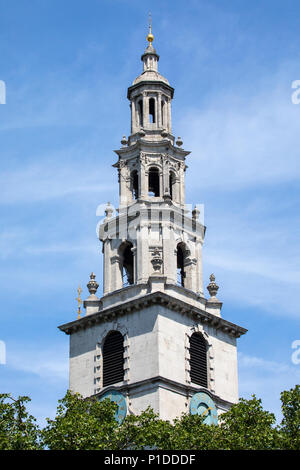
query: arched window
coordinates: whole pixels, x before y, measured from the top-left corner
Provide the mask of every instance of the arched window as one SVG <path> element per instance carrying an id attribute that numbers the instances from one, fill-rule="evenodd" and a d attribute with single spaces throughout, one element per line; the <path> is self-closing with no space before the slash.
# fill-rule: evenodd
<path id="1" fill-rule="evenodd" d="M 159 171 L 158 168 L 153 167 L 149 169 L 149 184 L 148 182 L 149 190 L 149 196 L 159 197 L 160 195 L 159 175 Z"/>
<path id="2" fill-rule="evenodd" d="M 143 100 L 139 100 L 137 104 L 138 118 L 139 123 L 138 121 L 138 123 L 140 127 L 143 127 Z"/>
<path id="3" fill-rule="evenodd" d="M 179 243 L 177 246 L 177 283 L 183 287 L 184 287 L 184 282 L 186 274 L 185 273 L 184 260 L 185 262 L 185 248 L 183 243 Z"/>
<path id="4" fill-rule="evenodd" d="M 121 266 L 123 283 L 123 287 L 125 287 L 134 283 L 134 278 L 133 255 L 132 250 L 133 246 L 132 243 L 126 241 L 126 242 L 122 243 L 119 250 L 121 261 Z"/>
<path id="5" fill-rule="evenodd" d="M 161 101 L 161 124 L 163 127 L 164 123 L 164 101 Z"/>
<path id="6" fill-rule="evenodd" d="M 133 198 L 136 199 L 138 198 L 139 192 L 139 183 L 138 174 L 137 170 L 133 170 L 131 174 L 131 180 L 132 190 Z"/>
<path id="7" fill-rule="evenodd" d="M 117 331 L 111 331 L 107 336 L 104 342 L 103 349 L 103 387 L 120 382 L 124 380 L 124 360 L 123 356 L 124 350 L 123 337 L 121 333 Z"/>
<path id="8" fill-rule="evenodd" d="M 154 123 L 156 122 L 155 117 L 155 100 L 154 98 L 150 98 L 149 101 L 149 121 L 150 123 Z"/>
<path id="9" fill-rule="evenodd" d="M 173 199 L 174 193 L 175 178 L 175 174 L 171 171 L 169 175 L 169 190 L 171 198 L 172 199 Z"/>
<path id="10" fill-rule="evenodd" d="M 201 334 L 197 333 L 193 333 L 190 338 L 190 374 L 191 382 L 207 388 L 208 383 L 207 376 L 207 344 L 204 338 Z"/>

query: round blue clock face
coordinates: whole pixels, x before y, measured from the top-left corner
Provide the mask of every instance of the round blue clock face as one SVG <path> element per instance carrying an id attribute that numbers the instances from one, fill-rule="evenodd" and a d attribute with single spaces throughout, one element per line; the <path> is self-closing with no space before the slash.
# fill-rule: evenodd
<path id="1" fill-rule="evenodd" d="M 213 424 L 217 426 L 218 420 L 217 410 L 214 402 L 208 394 L 204 392 L 198 392 L 192 396 L 190 404 L 190 413 L 193 415 L 197 414 L 204 417 L 204 423 L 209 425 Z"/>
<path id="2" fill-rule="evenodd" d="M 119 392 L 114 390 L 109 390 L 111 391 L 108 391 L 99 398 L 100 400 L 101 401 L 107 398 L 118 405 L 118 408 L 115 414 L 115 419 L 120 425 L 126 416 L 127 412 L 127 407 L 126 400 L 123 394 Z"/>

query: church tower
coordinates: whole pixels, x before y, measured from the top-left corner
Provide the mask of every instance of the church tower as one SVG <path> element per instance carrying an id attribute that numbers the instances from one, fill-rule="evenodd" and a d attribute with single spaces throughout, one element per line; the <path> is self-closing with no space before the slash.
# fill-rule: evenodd
<path id="1" fill-rule="evenodd" d="M 186 160 L 190 152 L 184 150 L 181 138 L 172 136 L 171 107 L 174 91 L 167 80 L 158 71 L 159 56 L 152 44 L 154 38 L 150 29 L 147 39 L 149 44 L 142 56 L 143 70 L 128 89 L 131 114 L 131 134 L 121 140 L 121 148 L 115 151 L 119 159 L 113 166 L 117 169 L 119 188 L 119 207 L 115 213 L 109 202 L 105 212 L 106 216 L 99 229 L 99 238 L 102 242 L 104 259 L 103 296 L 99 299 L 96 295 L 98 285 L 92 272 L 88 286 L 90 296 L 84 301 L 85 313 L 83 317 L 58 327 L 70 337 L 70 389 L 86 397 L 94 396 L 100 399 L 108 397 L 118 403 L 117 419 L 121 421 L 127 413 L 138 414 L 150 406 L 164 419 L 171 420 L 185 412 L 203 414 L 207 423 L 217 423 L 217 416 L 238 401 L 237 350 L 237 338 L 246 333 L 245 329 L 222 318 L 221 313 L 222 303 L 216 298 L 218 287 L 212 274 L 208 285 L 209 299 L 205 297 L 203 286 L 202 256 L 205 228 L 199 219 L 199 210 L 196 206 L 190 213 L 185 204 L 185 186 Z"/>

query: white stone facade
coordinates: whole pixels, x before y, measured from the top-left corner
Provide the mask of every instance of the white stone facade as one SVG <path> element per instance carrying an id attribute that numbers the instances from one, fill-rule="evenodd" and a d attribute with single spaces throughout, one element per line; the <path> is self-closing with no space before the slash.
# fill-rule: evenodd
<path id="1" fill-rule="evenodd" d="M 117 217 L 112 218 L 106 217 L 100 228 L 100 238 L 103 242 L 104 264 L 104 296 L 123 287 L 122 270 L 122 255 L 120 247 L 124 246 L 124 242 L 132 243 L 133 261 L 133 276 L 135 284 L 146 283 L 152 274 L 159 274 L 166 277 L 168 283 L 177 285 L 177 248 L 179 244 L 184 250 L 185 287 L 203 296 L 202 257 L 202 250 L 205 228 L 198 220 L 187 216 L 184 210 L 175 206 L 172 201 L 148 201 L 138 200 L 133 204 L 124 208 Z M 156 264 L 154 257 L 158 258 Z"/>
<path id="2" fill-rule="evenodd" d="M 135 286 L 122 289 L 123 303 L 120 296 L 121 291 L 111 295 L 118 298 L 112 305 L 96 313 L 85 316 L 81 319 L 62 326 L 61 329 L 70 335 L 70 389 L 80 393 L 85 397 L 100 394 L 107 389 L 116 388 L 127 396 L 129 410 L 134 413 L 138 413 L 150 406 L 165 419 L 173 419 L 188 410 L 189 400 L 193 393 L 202 388 L 191 382 L 189 371 L 189 338 L 193 332 L 198 331 L 203 334 L 207 342 L 208 358 L 208 389 L 221 412 L 238 400 L 238 392 L 236 338 L 245 333 L 245 330 L 211 313 L 200 302 L 198 308 L 194 306 L 197 302 L 188 300 L 189 296 L 188 291 L 186 297 L 187 302 L 168 294 L 163 294 L 161 286 L 152 292 L 130 299 L 130 291 L 134 290 Z M 123 382 L 104 388 L 102 382 L 102 351 L 103 341 L 108 333 L 115 330 L 120 331 L 124 338 L 124 363 L 125 373 Z"/>
<path id="3" fill-rule="evenodd" d="M 191 214 L 185 209 L 185 184 L 186 158 L 190 153 L 182 149 L 182 141 L 172 136 L 171 115 L 171 102 L 174 92 L 168 81 L 157 72 L 158 56 L 151 43 L 142 56 L 143 71 L 128 90 L 131 109 L 131 136 L 122 138 L 122 149 L 116 150 L 118 161 L 114 166 L 118 170 L 120 199 L 118 212 L 114 215 L 109 203 L 106 210 L 106 216 L 99 230 L 99 237 L 104 247 L 103 297 L 99 299 L 94 295 L 98 286 L 92 274 L 88 285 L 91 295 L 84 303 L 86 314 L 83 318 L 61 326 L 61 330 L 70 335 L 70 389 L 85 396 L 101 396 L 107 389 L 116 389 L 125 395 L 129 412 L 137 414 L 151 406 L 162 418 L 171 420 L 189 410 L 189 402 L 192 395 L 204 388 L 191 381 L 190 366 L 190 336 L 197 332 L 205 339 L 207 373 L 207 386 L 205 390 L 213 399 L 220 413 L 238 400 L 237 356 L 236 341 L 246 330 L 221 318 L 222 303 L 215 297 L 218 289 L 213 274 L 208 288 L 211 297 L 207 300 L 204 295 L 202 265 L 202 250 L 206 228 L 199 222 L 199 211 L 195 208 Z M 123 381 L 103 387 L 103 343 L 110 331 L 117 331 L 122 334 L 124 350 L 123 354 L 124 374 Z"/>

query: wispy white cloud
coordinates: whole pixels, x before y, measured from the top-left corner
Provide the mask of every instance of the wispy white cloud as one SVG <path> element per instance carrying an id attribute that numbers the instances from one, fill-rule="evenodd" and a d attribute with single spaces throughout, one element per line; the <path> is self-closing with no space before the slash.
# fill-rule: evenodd
<path id="1" fill-rule="evenodd" d="M 66 64 L 56 63 L 52 69 L 43 74 L 39 68 L 39 73 L 31 75 L 29 79 L 26 73 L 24 78 L 20 69 L 9 89 L 9 101 L 10 105 L 6 110 L 5 117 L 0 125 L 0 131 L 6 131 L 31 128 L 58 127 L 64 128 L 71 126 L 78 128 L 79 132 L 86 127 L 96 127 L 99 120 L 104 127 L 103 116 L 113 118 L 113 111 L 121 96 L 121 91 L 119 85 L 122 75 L 122 69 L 118 75 L 112 77 L 102 63 L 102 58 L 105 51 L 105 45 L 92 41 L 82 43 L 78 49 L 73 51 L 73 59 Z"/>
<path id="2" fill-rule="evenodd" d="M 300 383 L 300 367 L 285 363 L 271 360 L 255 356 L 248 355 L 243 353 L 238 353 L 239 373 L 239 395 L 245 398 L 249 398 L 253 394 L 262 399 L 263 405 L 267 410 L 274 413 L 279 423 L 282 417 L 281 408 L 280 395 L 282 391 L 292 389 L 295 385 Z"/>
<path id="3" fill-rule="evenodd" d="M 63 348 L 57 345 L 55 347 L 46 349 L 40 345 L 36 348 L 27 344 L 25 348 L 22 344 L 17 345 L 15 344 L 10 347 L 7 360 L 7 367 L 17 371 L 21 371 L 28 374 L 32 374 L 38 376 L 38 377 L 50 382 L 57 381 L 67 382 L 68 376 L 68 355 L 67 348 Z"/>
<path id="4" fill-rule="evenodd" d="M 80 239 L 70 243 L 67 241 L 52 241 L 43 236 L 38 229 L 23 228 L 21 225 L 10 229 L 7 229 L 0 233 L 0 259 L 4 260 L 10 257 L 17 257 L 19 260 L 23 257 L 29 255 L 65 254 L 76 252 L 96 253 L 98 245 L 95 232 L 94 244 L 90 239 L 86 240 Z"/>
<path id="5" fill-rule="evenodd" d="M 279 73 L 274 77 L 265 78 L 263 82 L 259 84 L 255 95 L 252 90 L 251 100 L 248 95 L 248 90 L 240 85 L 236 92 L 222 90 L 222 96 L 218 92 L 201 108 L 190 108 L 183 112 L 178 124 L 187 147 L 194 153 L 189 157 L 192 176 L 191 181 L 195 187 L 235 190 L 263 184 L 267 185 L 298 180 L 300 176 L 300 151 L 298 143 L 299 129 L 300 107 L 292 104 L 291 99 L 291 84 L 294 77 L 293 68 L 285 69 L 283 64 L 284 72 Z M 199 171 L 192 171 L 197 167 Z"/>
<path id="6" fill-rule="evenodd" d="M 52 162 L 48 157 L 38 163 L 33 163 L 16 170 L 3 171 L 0 176 L 1 194 L 0 204 L 12 204 L 42 201 L 65 197 L 77 193 L 98 193 L 100 195 L 111 190 L 111 185 L 107 184 L 107 178 L 105 178 L 105 170 L 98 168 L 94 168 L 92 162 L 85 163 L 84 168 L 77 162 L 62 163 L 67 153 L 71 153 L 69 148 L 68 151 L 59 151 L 53 157 Z M 78 149 L 76 149 L 76 154 L 78 153 Z M 58 166 L 59 161 L 61 162 Z"/>
<path id="7" fill-rule="evenodd" d="M 276 280 L 266 277 L 266 272 L 263 265 L 260 272 L 260 262 L 254 269 L 255 274 L 248 272 L 246 262 L 244 268 L 238 270 L 234 260 L 231 267 L 228 256 L 224 262 L 220 252 L 220 258 L 216 257 L 209 259 L 204 258 L 205 262 L 205 276 L 206 280 L 212 271 L 217 277 L 217 282 L 220 287 L 218 294 L 218 298 L 223 302 L 228 312 L 228 306 L 239 308 L 245 308 L 250 307 L 260 312 L 260 314 L 285 318 L 287 317 L 299 319 L 300 315 L 297 305 L 297 299 L 295 296 L 295 292 L 298 288 L 299 283 L 289 283 L 282 280 Z M 221 266 L 223 262 L 226 267 Z"/>
<path id="8" fill-rule="evenodd" d="M 82 253 L 83 252 L 88 252 L 92 253 L 97 254 L 96 244 L 92 245 L 90 243 L 74 244 L 63 243 L 61 244 L 56 244 L 41 246 L 28 246 L 25 248 L 25 252 L 31 255 L 52 254 L 66 253 L 78 252 Z"/>
<path id="9" fill-rule="evenodd" d="M 276 281 L 290 284 L 294 287 L 296 285 L 300 285 L 300 270 L 298 269 L 293 270 L 285 260 L 282 261 L 261 256 L 257 253 L 256 258 L 249 253 L 246 257 L 243 253 L 237 254 L 237 250 L 227 251 L 221 249 L 214 253 L 211 252 L 206 254 L 206 262 L 214 266 L 223 268 L 226 270 L 233 271 L 238 273 L 256 275 Z"/>
<path id="10" fill-rule="evenodd" d="M 246 369 L 253 368 L 256 370 L 261 370 L 273 374 L 273 373 L 280 374 L 285 374 L 287 373 L 296 378 L 300 379 L 300 368 L 292 365 L 292 364 L 281 363 L 277 361 L 268 360 L 260 357 L 252 356 L 243 353 L 239 353 L 239 363 L 240 367 Z"/>
<path id="11" fill-rule="evenodd" d="M 291 230 L 291 228 L 297 221 L 291 209 L 288 214 L 284 205 L 276 210 L 275 217 L 271 214 L 274 207 L 273 199 L 265 199 L 263 204 L 249 210 L 247 201 L 235 205 L 234 210 L 230 210 L 230 205 L 226 205 L 225 210 L 219 208 L 217 202 L 209 209 L 215 213 L 210 219 L 203 251 L 203 261 L 206 280 L 210 272 L 214 272 L 220 285 L 219 298 L 224 301 L 237 303 L 242 306 L 258 306 L 260 310 L 275 315 L 295 317 L 299 317 L 299 311 L 294 294 L 300 283 L 300 254 L 297 229 Z M 289 223 L 278 224 L 278 220 L 288 219 Z"/>

